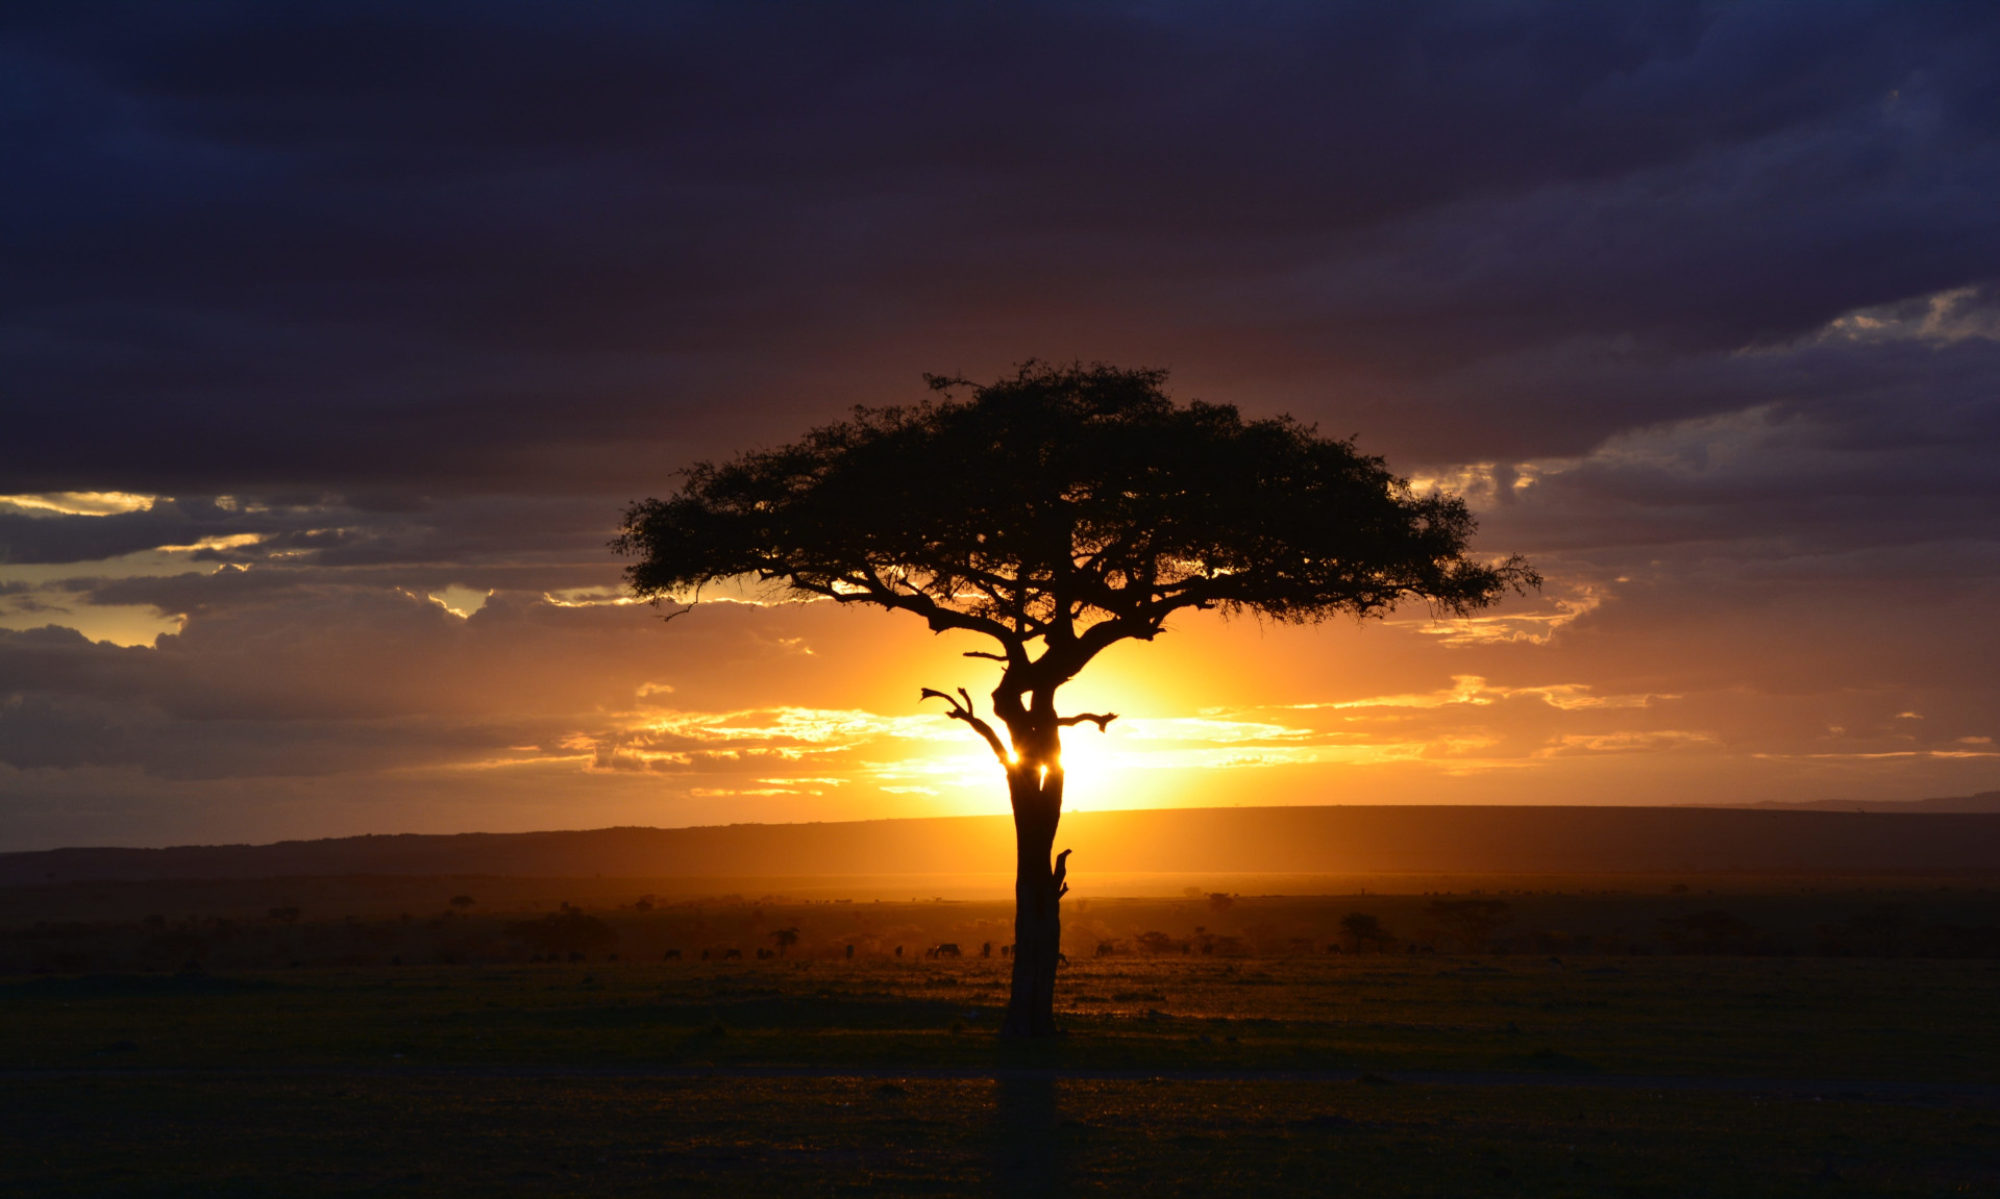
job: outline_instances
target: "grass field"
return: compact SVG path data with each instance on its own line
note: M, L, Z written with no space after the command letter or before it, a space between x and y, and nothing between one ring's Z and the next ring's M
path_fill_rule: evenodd
M1989 960L1437 955L1079 959L1063 983L1069 1035L1057 1043L1016 1047L993 1037L1006 982L1001 960L608 961L18 976L0 980L1 1177L14 1193L804 1194L1929 1195L2000 1193L2000 1037L1990 1020L2000 964Z

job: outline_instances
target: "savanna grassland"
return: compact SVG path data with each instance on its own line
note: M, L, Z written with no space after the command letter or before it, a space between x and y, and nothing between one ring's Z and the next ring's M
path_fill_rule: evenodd
M2000 1187L2000 1037L1990 1020L2000 966L1990 949L2000 898L1977 879L1495 880L1424 880L1397 893L1287 898L1203 890L1181 898L1069 903L1064 1038L1053 1044L1007 1045L992 1035L1006 994L1004 904L718 896L666 899L617 883L448 879L346 886L295 879L237 890L56 888L8 910L54 913L0 934L0 1181L16 1193L1066 1193L1463 1195L1990 1194ZM949 940L966 956L927 958L921 950Z

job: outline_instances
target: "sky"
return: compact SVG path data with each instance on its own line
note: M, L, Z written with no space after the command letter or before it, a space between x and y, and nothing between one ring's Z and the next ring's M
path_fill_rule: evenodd
M89 3L11 3L0 29L0 849L251 841L355 834L850 819L1005 811L999 769L918 687L991 688L991 668L901 615L726 597L671 622L625 598L610 540L629 501L671 494L679 467L782 443L861 404L918 402L924 371L993 379L1027 358L1164 368L1174 394L1298 416L1473 504L1481 554L1526 554L1547 578L1542 593L1460 621L1408 606L1382 621L1293 628L1191 614L1155 643L1117 648L1063 693L1069 708L1122 714L1068 739L1070 808L1303 803L1707 803L1966 794L2000 782L2000 7L1903 3L1029 4Z

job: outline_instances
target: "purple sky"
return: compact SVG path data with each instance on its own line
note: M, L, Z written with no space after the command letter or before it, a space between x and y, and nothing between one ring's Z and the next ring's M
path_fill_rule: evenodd
M1295 414L1475 501L1482 551L1529 554L1549 586L1482 625L1440 625L1418 610L1381 625L1282 631L1196 621L1083 679L1131 717L1095 746L1102 804L1393 801L1664 802L1955 794L2000 786L2000 71L2000 9L1980 4L465 4L89 4L13 4L0 28L0 431L0 847L999 811L999 784L915 696L918 685L979 684L978 667L891 618L799 607L720 606L665 627L613 598L620 565L604 548L626 500L670 491L683 463L781 441L856 404L918 400L924 370L989 378L1027 357L1169 367L1175 393Z

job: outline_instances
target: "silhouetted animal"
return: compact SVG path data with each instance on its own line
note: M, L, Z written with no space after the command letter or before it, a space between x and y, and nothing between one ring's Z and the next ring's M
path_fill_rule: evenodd
M962 951L957 943L940 943L926 950L926 957L932 959L947 958L962 958Z
M668 949L663 954L662 960L678 960L682 957L680 949Z
M723 950L721 955L723 959L741 959L743 955L741 948L728 948Z

